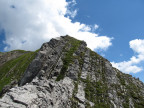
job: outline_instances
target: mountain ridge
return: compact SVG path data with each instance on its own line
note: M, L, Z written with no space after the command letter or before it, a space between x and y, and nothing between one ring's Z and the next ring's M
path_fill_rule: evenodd
M106 59L94 52L89 49L84 41L80 41L73 38L69 36L62 36L59 38L50 40L50 42L44 43L40 49L37 54L28 67L21 78L18 83L19 87L17 86L11 89L0 99L0 103L1 107L6 106L23 107L21 108L30 107L30 108L37 107L45 107L52 108L50 107L59 108L92 108L144 108L144 84L140 81L138 79L134 78L130 75L122 73L117 69L112 67L111 63Z

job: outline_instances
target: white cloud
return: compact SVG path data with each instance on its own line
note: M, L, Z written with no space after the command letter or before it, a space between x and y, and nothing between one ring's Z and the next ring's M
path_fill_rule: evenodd
M74 9L74 11L72 7L76 5L77 4L75 0L70 0L72 1L66 2L68 3L67 10L67 15L70 15L68 17L74 18L77 14L78 9Z
M83 24L79 22L74 22L69 18L71 17L75 17L76 13L77 15L77 10L75 10L71 11L70 6L72 5L76 5L76 4L75 0L73 0L70 2L66 2L66 0L15 0L0 0L0 27L5 30L6 38L5 42L6 46L5 49L6 51L15 49L34 50L38 49L42 44L44 42L46 42L53 38L63 35L67 34L76 38L79 39L86 41L89 47L94 50L95 49L99 49L106 50L112 44L111 42L111 38L110 38L106 36L98 36L98 34L93 33L92 30L93 28L89 25ZM95 26L96 29L99 26Z
M128 73L135 73L139 72L143 70L143 68L138 66L143 60L144 62L144 40L140 39L136 39L134 40L133 40L129 42L130 48L132 48L132 49L136 54L136 56L132 56L129 61L125 61L117 63L113 62L112 63L113 66L119 69L123 72Z
M130 48L132 48L135 52L140 54L144 54L144 40L139 39L135 39L135 40L130 41Z
M100 27L96 24L95 23L94 28L95 30L99 28Z
M77 10L73 10L75 11L67 11L67 14L70 15L71 18L74 18L77 14Z

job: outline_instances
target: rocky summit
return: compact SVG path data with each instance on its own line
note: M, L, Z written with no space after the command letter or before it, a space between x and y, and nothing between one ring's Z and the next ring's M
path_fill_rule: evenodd
M6 91L1 93L0 106L2 108L144 108L144 84L140 80L135 78L130 75L122 73L117 69L113 67L109 61L96 53L89 49L84 41L80 41L73 38L69 36L62 36L56 39L52 39L48 42L43 44L40 49L35 52L31 52L23 53L13 56L12 56L11 60L6 59L5 61L1 63L0 68L0 75L3 76L1 79L8 78L10 77L9 83L5 83L7 80L2 81L5 85L1 91ZM27 64L20 73L19 77L15 77L21 68L18 68L26 64ZM10 87L11 83L17 78L17 82ZM7 63L9 64L13 63L14 65L9 69ZM0 57L6 55L1 53ZM29 60L28 63L23 60ZM5 70L8 68L8 74ZM8 86L8 89L4 89ZM0 85L2 84L0 81ZM21 63L21 65L18 64Z

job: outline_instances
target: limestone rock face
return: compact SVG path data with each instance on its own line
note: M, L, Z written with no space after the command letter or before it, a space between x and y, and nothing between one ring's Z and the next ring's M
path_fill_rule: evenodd
M30 64L24 73L17 85L9 90L0 100L0 107L5 108L144 108L144 84L138 79L134 78L130 75L125 74L116 69L112 67L111 63L106 59L102 57L95 52L91 51L87 46L85 42L77 40L69 36L62 36L59 38L53 39L48 42L43 44L36 56Z
M32 81L33 78L39 74L47 74L46 76L48 77L52 69L54 69L55 66L57 62L61 60L61 58L64 45L65 47L66 42L64 40L60 40L52 39L50 42L46 43L43 44L38 54L34 60L32 62L24 74L24 75L19 83L20 87L21 86ZM58 65L60 65L59 63Z
M1 106L2 107L27 108L38 108L40 107L45 108L49 107L50 108L60 108L64 107L66 108L70 108L71 104L70 102L70 98L72 95L74 87L73 83L71 79L67 77L64 78L64 79L58 82L55 82L55 81L51 79L52 80L48 80L46 79L40 80L37 78L35 78L32 82L21 87L17 87L10 89L10 90L3 98L1 102L0 100Z

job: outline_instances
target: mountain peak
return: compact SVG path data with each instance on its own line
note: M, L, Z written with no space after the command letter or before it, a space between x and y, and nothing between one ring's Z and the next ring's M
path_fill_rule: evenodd
M35 57L27 68L19 81L18 85L11 89L0 99L0 103L1 107L10 107L10 106L23 108L27 107L32 108L36 107L57 108L90 108L128 108L126 107L135 108L144 108L144 84L139 80L134 78L130 75L122 73L117 69L112 67L111 63L107 60L101 56L89 49L84 41L81 41L67 35L68 36L62 36L56 39L52 39L48 42L43 44L37 53Z
M20 81L19 84L21 86L32 81L34 77L38 76L39 77L43 74L45 73L45 77L55 77L56 73L58 76L57 80L61 79L62 75L64 75L64 73L52 72L55 68L57 66L61 65L63 62L65 66L66 64L67 66L61 69L63 70L60 71L66 71L71 61L72 63L73 56L79 47L80 47L84 50L86 47L86 43L84 41L80 41L73 38L69 36L61 36L61 37L54 39L52 39L48 42L43 44L38 53L36 57L32 62L24 74L24 75ZM66 56L66 57L63 56L67 55ZM79 53L78 51L77 53ZM61 75L58 75L59 74Z

